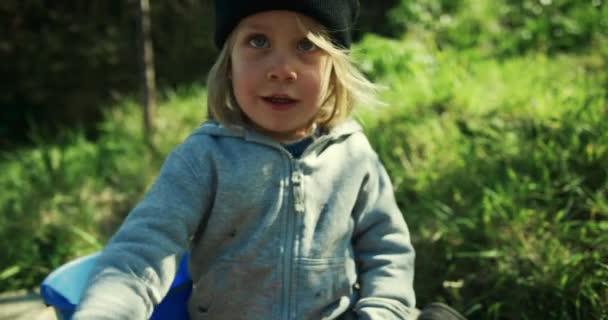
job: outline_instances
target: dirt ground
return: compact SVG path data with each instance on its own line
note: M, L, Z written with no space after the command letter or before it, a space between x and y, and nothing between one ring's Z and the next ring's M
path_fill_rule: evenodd
M54 310L44 304L38 292L32 291L19 291L0 294L0 320L57 320Z

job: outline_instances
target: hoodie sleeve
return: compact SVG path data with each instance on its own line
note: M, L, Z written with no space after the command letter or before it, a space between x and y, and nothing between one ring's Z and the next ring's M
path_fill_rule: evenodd
M354 216L356 223L353 240L360 290L360 299L354 307L359 319L387 319L411 319L415 306L415 297L413 287L414 265L414 250L410 242L409 231L395 200L391 183L386 171L377 158L372 168L362 184L354 211Z
M148 319L153 311L153 307L159 303L168 291L190 239L209 205L212 192L213 170L202 170L195 166L203 161L204 155L192 152L192 148L184 144L175 149L165 161L157 178L142 201L131 211L125 221L101 253L73 319L77 320L114 319ZM197 154L198 158L194 163L195 156L192 154Z

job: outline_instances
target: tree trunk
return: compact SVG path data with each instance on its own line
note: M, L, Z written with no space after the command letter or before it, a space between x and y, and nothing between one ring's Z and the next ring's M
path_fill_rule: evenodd
M151 136L153 128L152 120L156 103L156 95L155 72L154 63L153 44L151 32L151 28L150 5L149 0L139 0L138 9L139 9L138 20L138 33L140 48L140 59L142 78L143 95L142 96L144 137L146 141L151 142Z

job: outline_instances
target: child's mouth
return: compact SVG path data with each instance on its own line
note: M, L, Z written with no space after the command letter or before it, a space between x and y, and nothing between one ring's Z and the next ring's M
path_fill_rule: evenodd
M286 96L269 96L267 97L262 97L263 100L270 104L273 109L286 109L295 106L295 104L299 101Z

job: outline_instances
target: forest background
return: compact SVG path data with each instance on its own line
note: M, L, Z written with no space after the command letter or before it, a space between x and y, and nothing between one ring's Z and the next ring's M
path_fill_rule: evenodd
M420 306L436 300L448 302L471 319L608 319L608 120L608 5L605 0L390 0L364 1L352 55L368 77L386 87L381 96L388 106L373 109L361 107L356 113L393 179L397 200L409 225L417 252L415 285ZM139 93L141 84L137 34L137 1L81 1L5 0L0 3L0 244L0 291L37 287L44 276L65 262L100 249L156 176L165 155L206 117L205 75L217 52L211 41L212 10L209 0L158 0L152 2L152 33L159 104L153 119L154 130L145 142Z

